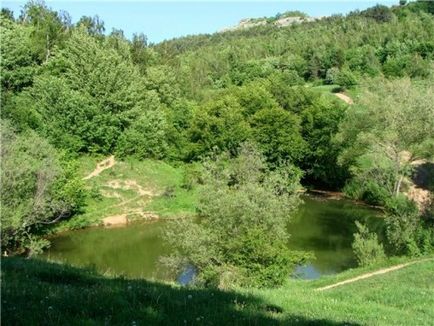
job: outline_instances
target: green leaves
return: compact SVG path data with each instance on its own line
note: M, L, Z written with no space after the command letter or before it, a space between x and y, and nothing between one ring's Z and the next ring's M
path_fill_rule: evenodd
M348 162L353 165L352 172L360 184L376 184L388 192L391 197L399 194L403 178L409 175L411 168L411 163L419 159L432 157L432 147L434 136L434 104L433 91L431 86L418 86L406 79L391 81L377 80L371 83L361 100L359 105L353 106L351 110L347 110L347 115L341 126L340 138L345 140L348 144L341 156L342 162Z
M368 228L364 225L357 221L356 222L358 232L354 234L354 241L352 245L353 250L356 257L360 266L366 266L371 265L384 259L385 257L383 246L379 242L376 233L370 233Z
M263 287L280 285L288 276L291 268L296 260L285 244L288 238L287 227L290 217L298 202L299 171L290 165L272 172L266 166L265 159L252 144L244 143L239 149L237 157L228 160L228 155L217 156L205 163L202 179L204 184L200 191L200 197L198 209L199 221L185 220L174 222L166 237L172 246L179 250L172 260L182 264L189 263L195 266L198 270L197 282L205 285L222 287L241 286Z
M83 204L84 196L82 181L76 177L74 167L62 161L61 157L51 145L32 131L17 135L10 126L8 122L2 122L1 182L2 230L2 248L13 251L29 244L32 250L38 247L41 243L32 234L35 228L42 224L48 224L59 219L65 218L78 211Z
M141 158L148 158L163 159L167 154L168 149L167 138L167 123L161 112L155 111L146 111L119 137L116 151L122 156L132 155Z
M300 133L300 119L293 114L280 108L273 109L265 109L257 112L252 118L252 123L253 136L260 148L266 156L270 163L277 164L283 161L297 162L301 159L306 145Z

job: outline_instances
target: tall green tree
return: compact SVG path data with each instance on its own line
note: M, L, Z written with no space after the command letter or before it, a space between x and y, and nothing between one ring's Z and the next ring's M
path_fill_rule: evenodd
M300 119L294 114L278 107L273 109L264 109L259 111L252 117L251 124L253 137L256 141L270 163L275 164L286 161L297 162L302 158L305 150L306 144L301 135Z
M243 115L241 107L235 97L231 96L226 96L221 99L207 103L202 107L198 108L194 113L189 133L191 144L191 158L197 158L208 155L212 151L216 150L220 152L227 151L235 153L240 144L250 138L250 127Z
M155 94L146 90L142 78L134 65L105 43L100 42L83 30L73 31L71 37L64 43L64 48L56 52L45 66L45 73L37 79L34 86L23 95L28 97L41 121L41 130L56 146L74 151L110 153L114 150L118 139L124 130L147 110L158 110L159 101Z
M408 79L390 81L378 79L371 83L361 99L360 104L347 111L347 115L341 126L340 139L347 144L347 149L342 153L341 162L350 162L353 166L353 172L356 178L378 183L392 196L397 196L400 192L403 179L411 172L412 162L425 158L432 158L434 154L434 94L432 86L425 87L414 84Z
M66 38L72 25L70 16L66 12L58 11L60 12L54 11L47 7L43 1L29 1L24 7L19 18L23 24L32 28L32 45L33 49L38 55L40 61L45 62L49 59L55 46L59 46Z

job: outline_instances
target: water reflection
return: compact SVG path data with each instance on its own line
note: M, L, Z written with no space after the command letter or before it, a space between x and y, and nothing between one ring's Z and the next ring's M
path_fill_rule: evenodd
M149 224L134 224L127 227L106 229L102 228L94 228L64 233L53 239L52 247L43 255L49 259L64 261L77 266L91 266L102 272L108 271L130 277L138 277L164 279L169 274L159 262L160 257L170 254L171 250L164 242L162 238L162 231L166 223L161 221ZM316 260L304 266L298 266L294 274L297 277L312 279L322 275L336 273L356 265L351 248L351 244L355 230L354 220L359 220L368 224L371 230L380 232L382 225L382 219L378 218L379 213L377 211L342 200L321 200L311 197L305 197L303 204L294 218L292 223L288 226L291 237L288 245L293 249L311 251L316 255ZM194 267L190 266L178 277L178 281L183 284L188 283L195 275Z

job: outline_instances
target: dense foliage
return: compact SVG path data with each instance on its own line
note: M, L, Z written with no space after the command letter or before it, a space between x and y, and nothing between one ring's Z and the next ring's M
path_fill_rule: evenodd
M200 268L202 281L224 284L223 275L233 275L231 281L243 285L270 285L282 283L283 269L292 261L283 249L284 237L278 232L274 242L269 243L259 234L270 234L269 222L281 230L285 214L277 199L289 195L276 186L283 181L295 186L301 170L303 185L344 191L348 196L386 207L388 214L388 243L396 253L424 253L432 246L432 210L427 209L425 221L421 221L419 212L408 214L406 207L413 204L401 194L408 191L414 167L421 162L432 160L434 151L434 101L433 94L434 12L432 2L416 1L391 7L377 6L343 16L337 15L283 27L276 26L273 22L283 17L303 14L290 12L266 20L266 24L229 32L184 37L149 45L144 34L136 34L129 41L119 29L106 33L103 21L97 17L81 17L75 25L67 13L51 10L42 2L29 1L16 19L8 9L2 8L0 27L1 45L2 161L2 244L8 249L31 242L40 225L73 215L82 204L81 188L72 171L73 159L82 154L114 154L121 158L133 156L139 159L151 158L174 162L196 163L211 155L227 154L227 165L240 169L229 173L228 167L221 170L218 178L208 178L208 200L204 196L200 210L202 223L187 225L197 233L196 241L215 242L203 254L192 249L197 245L190 242L192 253L188 259ZM232 235L226 227L242 216L251 216L249 227L231 242L226 242ZM228 176L239 178L243 172L241 160L258 160L249 173L258 175L251 180L227 180ZM264 155L255 153L237 158L240 145L247 142ZM350 106L330 91L349 94L356 104ZM202 257L219 257L219 263L211 263ZM256 258L267 268L255 270ZM221 255L219 247L234 253ZM241 212L237 201L245 206Z
M416 3L391 8L380 6L343 16L334 16L311 22L279 28L270 23L245 30L187 37L150 46L142 33L128 40L119 29L105 35L104 23L97 17L83 17L74 25L66 13L53 11L40 2L29 2L17 20L6 10L2 11L1 33L3 44L1 53L3 118L9 118L17 130L33 129L57 147L75 153L117 153L122 156L193 161L207 155L216 149L234 151L244 140L256 141L270 164L275 165L281 160L290 160L306 172L305 181L332 188L341 187L348 175L346 168L335 164L340 148L331 141L345 112L345 105L338 100L313 89L297 86L310 82L352 87L364 80L365 76L408 76L414 78L427 78L431 70L434 22L429 7ZM290 12L281 17L297 14Z
M362 97L358 105L353 106L342 123L339 138L346 144L340 158L341 162L349 164L354 177L349 186L353 197L366 200L378 205L385 205L389 197L399 196L404 179L411 176L413 165L422 159L432 159L434 154L434 91L431 85L427 86L413 84L407 79L390 81L373 80Z
M39 253L48 242L41 239L36 236L38 229L43 225L51 224L78 211L83 204L84 195L81 182L74 174L74 167L62 158L53 146L32 131L16 134L7 122L3 122L1 128L1 204L2 210L1 219L2 223L1 234L1 240L2 248L9 250L24 248L29 250L31 254Z
M289 165L273 171L268 170L264 159L251 144L245 143L240 146L238 157L229 160L227 154L206 162L202 177L204 185L201 187L199 205L199 221L185 219L174 221L167 232L166 237L170 244L177 249L175 254L164 260L168 265L177 269L182 269L189 265L194 266L197 270L196 283L216 287L225 288L235 285L244 286L267 287L281 285L289 275L292 266L304 258L301 254L291 252L287 246L288 235L287 227L291 214L297 207L300 171L293 166Z

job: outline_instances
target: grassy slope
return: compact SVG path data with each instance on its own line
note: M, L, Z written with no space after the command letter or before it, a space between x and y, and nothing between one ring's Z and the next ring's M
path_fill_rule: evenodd
M87 187L93 195L89 196L83 213L59 225L58 230L81 227L99 223L103 217L126 213L132 219L141 217L136 212L150 212L155 213L164 218L190 215L194 214L195 193L182 188L184 177L184 166L175 167L161 161L128 159L128 161L117 161L113 167L104 171L99 175L85 181ZM103 158L91 157L82 157L79 162L80 173L83 177L89 174ZM155 194L154 196L140 195L139 189ZM110 187L110 182L118 182L121 188ZM135 182L128 190L124 182Z
M317 292L313 289L326 284L330 284L346 276L354 276L366 270L353 270L335 277L313 281L292 280L282 288L273 290L250 290L228 291L189 289L170 284L154 283L143 280L130 280L99 275L93 272L47 262L17 258L4 258L2 264L2 324L7 325L98 325L102 324L119 325L273 325L280 324L321 325L431 325L434 318L434 283L432 277L434 261L424 262L393 272L322 292Z

